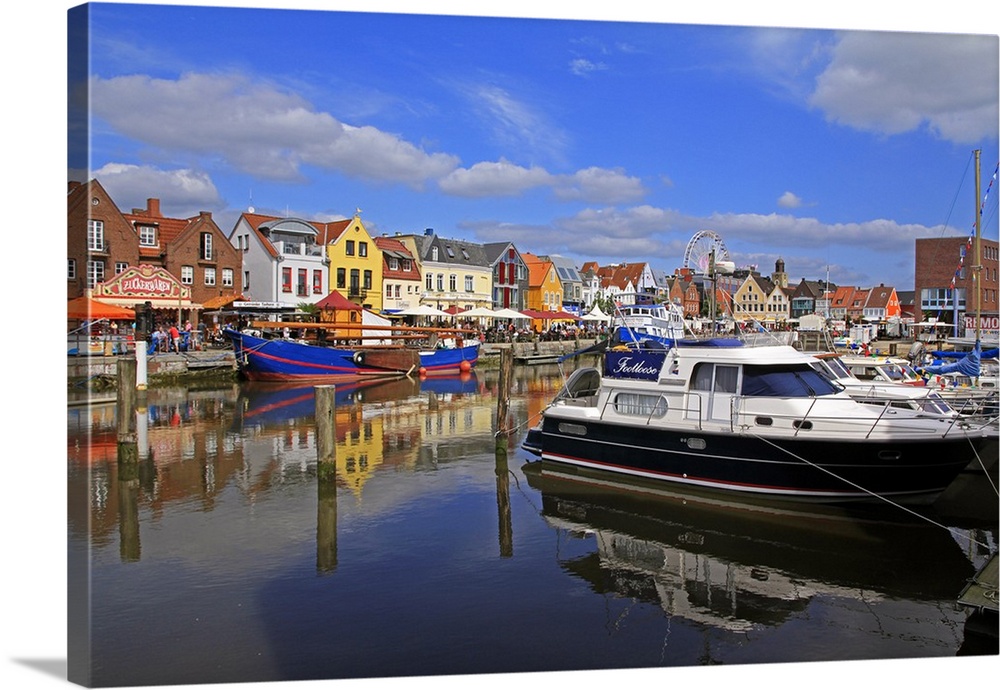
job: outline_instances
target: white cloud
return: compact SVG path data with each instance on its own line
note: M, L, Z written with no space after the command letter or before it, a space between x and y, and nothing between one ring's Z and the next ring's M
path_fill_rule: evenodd
M608 69L607 65L603 63L596 63L584 58L578 58L570 61L570 71L574 74L580 76L586 76L594 72Z
M855 128L889 135L912 131L925 126L944 139L963 144L976 142L985 137L995 137L998 117L998 45L996 36L870 32L841 33L830 64L818 78L809 104L824 111L828 119Z
M778 198L777 202L780 207L787 208L799 208L802 204L802 199L790 191L786 191Z
M562 201L582 200L592 203L620 203L634 201L643 197L647 191L639 178L629 176L621 169L608 170L604 168L590 167L576 172L572 175L561 176L555 190L556 197Z
M533 189L549 187L558 201L584 201L590 203L622 203L642 198L647 191L638 178L628 176L620 169L613 170L591 167L566 175L555 175L538 166L523 167L502 159L497 162L481 162L470 167L455 170L439 182L440 189L448 194L465 197L516 196Z
M484 162L478 163L469 168L461 168L453 171L438 182L441 190L450 195L467 197L516 196L528 190L550 184L553 177L542 168L537 167L525 168L502 159L497 162Z
M542 158L562 162L567 144L565 132L551 123L542 110L511 94L507 89L491 84L477 84L458 89L468 100L479 122L487 129L489 138L504 151L516 152L515 158L530 160Z
M123 135L165 150L174 149L209 158L219 158L238 170L269 179L287 180L301 178L301 166L306 164L337 171L345 175L418 186L425 181L445 175L457 166L457 157L440 153L429 153L395 135L369 127L354 127L340 122L329 114L315 111L310 104L296 95L236 75L189 74L174 80L135 75L109 79L91 78L92 112Z
M121 210L127 212L134 208L144 208L147 200L152 193L163 201L162 210L167 217L191 217L202 211L219 211L224 205L212 180L204 173L188 169L166 170L129 164L109 163L92 172L92 177L98 179Z

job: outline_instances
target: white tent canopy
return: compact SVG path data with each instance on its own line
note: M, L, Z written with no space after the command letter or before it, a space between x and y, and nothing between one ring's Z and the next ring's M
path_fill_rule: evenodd
M397 312L397 315L404 316L413 316L436 317L450 318L452 315L442 310L426 305L422 304L415 307L411 307Z
M596 303L591 311L582 317L582 320L587 321L595 321L608 322L611 320L609 316L604 313Z
M504 308L493 313L493 318L510 319L520 319L527 320L529 317L519 312L509 308Z
M475 307L475 308L455 314L456 317L465 318L485 317L489 318L496 317L496 312L483 307Z

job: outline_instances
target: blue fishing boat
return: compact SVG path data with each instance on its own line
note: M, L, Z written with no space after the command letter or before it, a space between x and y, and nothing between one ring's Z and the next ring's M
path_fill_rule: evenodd
M452 348L445 347L423 350L402 346L325 347L282 338L266 338L241 331L228 329L223 333L232 341L239 371L247 380L268 381L303 381L326 382L350 381L363 378L408 375L433 376L455 374L471 371L479 358L479 342Z

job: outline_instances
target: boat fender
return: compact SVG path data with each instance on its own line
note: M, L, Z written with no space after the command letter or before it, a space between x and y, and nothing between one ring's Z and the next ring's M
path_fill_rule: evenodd
M360 366L364 365L365 358L363 351L358 351L354 353L352 359L356 365Z

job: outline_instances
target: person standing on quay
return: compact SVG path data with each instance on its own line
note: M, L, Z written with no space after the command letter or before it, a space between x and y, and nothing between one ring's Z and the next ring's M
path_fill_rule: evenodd
M169 330L170 340L173 350L180 354L180 332L176 325L172 324Z

